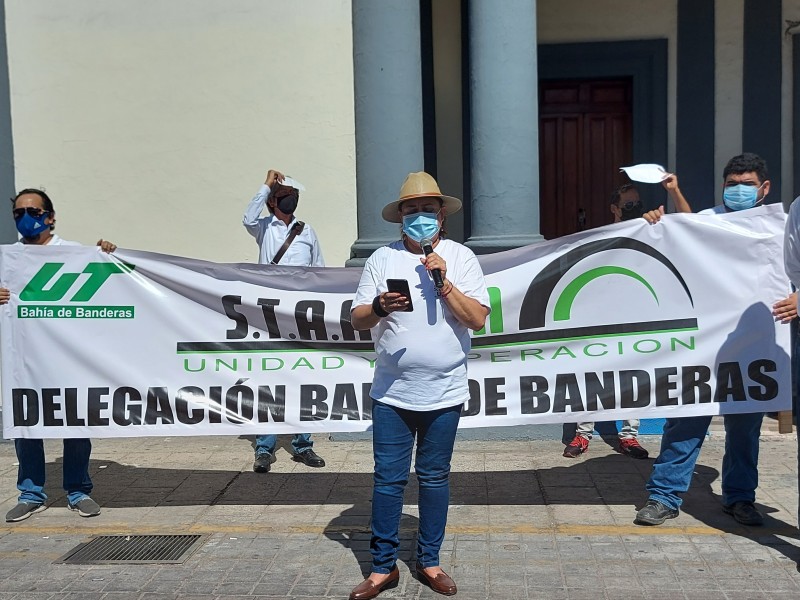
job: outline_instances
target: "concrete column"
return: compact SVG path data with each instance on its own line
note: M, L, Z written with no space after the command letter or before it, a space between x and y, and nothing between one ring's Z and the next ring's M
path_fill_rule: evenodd
M0 6L0 195L12 198L15 194L14 149L13 145L10 100L10 88L6 31L5 6L3 2ZM0 207L0 243L6 244L16 242L18 238L9 203L4 206ZM43 180L46 174L42 174Z
M531 0L471 0L469 4L470 142L471 233L466 244L478 254L501 251L541 241L539 222L538 85L537 60L536 0Z
M351 248L351 258L347 266L360 266L375 249L399 238L399 226L383 221L380 214L384 205L396 199L401 185L408 173L423 170L424 160L420 33L420 3L406 0L353 0L353 34L355 114L358 238Z

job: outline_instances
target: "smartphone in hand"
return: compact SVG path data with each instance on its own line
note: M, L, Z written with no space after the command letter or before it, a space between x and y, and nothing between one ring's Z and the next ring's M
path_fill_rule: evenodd
M404 279L388 279L386 280L388 292L400 293L408 299L409 305L403 310L407 312L413 311L413 305L411 299L409 285L408 281Z

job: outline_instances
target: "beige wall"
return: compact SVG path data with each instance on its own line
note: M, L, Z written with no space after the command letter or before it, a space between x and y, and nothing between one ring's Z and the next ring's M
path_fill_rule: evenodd
M59 234L89 244L102 236L122 246L221 261L256 262L257 246L241 225L243 210L270 167L280 169L306 184L297 215L317 229L328 265L342 265L356 236L351 7L349 0L54 0L6 0L6 21L16 177L16 187L45 186L57 205Z
M222 261L255 261L256 245L240 224L242 211L270 167L282 169L307 185L297 214L318 230L328 265L343 265L357 236L356 217L351 10L349 0L6 0L6 15L16 186L46 186L59 210L59 234L90 244L102 235L122 246ZM538 0L538 42L557 43L666 38L668 42L668 166L675 165L675 123L677 0ZM438 0L434 5L438 158L442 185L457 195L461 185L460 40L458 0ZM741 151L743 0L716 0L716 99L715 178L730 156ZM784 40L784 122L791 123L791 36ZM791 132L788 128L783 139L785 201L791 196ZM784 19L800 20L800 0L784 0Z

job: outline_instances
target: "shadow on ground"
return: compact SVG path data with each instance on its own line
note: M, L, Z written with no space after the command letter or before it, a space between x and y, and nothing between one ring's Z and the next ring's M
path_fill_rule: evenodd
M339 542L346 548L352 550L365 578L371 572L370 535L368 528L370 519L371 504L367 502L361 502L345 510L338 516L331 520L324 530L324 535L330 539ZM416 516L403 513L400 520L398 559L406 564L410 572L414 572L417 552L416 546L419 521Z
M372 472L341 472L323 469L310 469L306 472L256 474L251 471L161 468L120 464L113 461L91 460L90 468L95 486L93 496L105 508L220 505L311 505L342 504L353 505L331 521L324 533L345 543L357 542L354 551L360 563L368 563L368 542L369 510L372 488ZM549 467L501 471L458 471L451 474L451 505L523 506L527 505L642 506L646 500L645 484L652 466L652 459L636 460L617 454L588 457ZM698 463L690 490L684 497L683 512L710 527L771 547L800 564L800 548L787 540L800 541L800 534L794 525L772 516L777 510L761 504L756 505L767 517L765 527L744 527L722 512L720 497L712 490L712 484L720 475L716 469ZM47 465L47 492L53 506L65 506L65 497L60 489L61 457ZM415 516L403 515L401 550L410 556L414 549L417 523ZM416 504L418 495L416 478L412 472L404 499L407 504ZM281 442L281 447L290 450L288 439Z

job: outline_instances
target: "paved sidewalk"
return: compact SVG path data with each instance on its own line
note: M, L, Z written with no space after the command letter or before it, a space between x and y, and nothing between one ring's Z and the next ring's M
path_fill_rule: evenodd
M315 447L329 466L315 470L291 461L284 438L271 474L252 473L252 441L243 437L95 440L91 468L96 488L92 496L104 507L101 516L87 520L68 510L60 485L61 443L47 441L49 509L17 524L0 523L0 600L100 600L345 598L369 568L368 542L372 460L370 441L317 441ZM722 437L712 433L701 454L692 490L687 494L682 515L660 527L633 526L634 511L646 500L644 486L652 460L637 461L617 454L609 444L595 437L587 455L572 461L561 457L562 445L556 441L457 441L449 525L441 559L459 586L459 599L572 598L612 598L795 599L800 597L800 535L798 531L797 444L795 434L762 436L760 506L769 515L764 528L741 527L719 508ZM206 543L182 565L65 565L52 562L94 535L207 533ZM411 599L439 597L412 577L416 524L416 483L410 483L402 521L401 584L378 597ZM5 514L16 502L16 459L11 442L0 444L0 510ZM655 456L659 437L645 436L641 441Z

